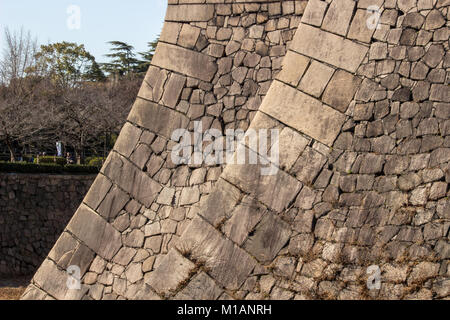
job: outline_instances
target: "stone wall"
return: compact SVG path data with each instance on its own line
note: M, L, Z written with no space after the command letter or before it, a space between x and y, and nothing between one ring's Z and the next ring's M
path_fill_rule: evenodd
M341 0L267 1L173 0L169 4L160 43L137 100L114 149L76 214L34 277L23 299L281 299L444 298L449 296L449 173L450 149L448 7L449 1L382 0L364 1ZM280 163L273 163L277 170L273 176L261 176L261 166L248 164L210 167L205 165L179 165L171 162L170 153L175 144L169 137L178 128L194 129L195 120L201 121L204 128L278 129L280 133ZM82 290L71 290L66 287L67 267L76 264L81 270ZM369 290L366 284L368 266L375 266L380 272L382 284L379 290ZM367 9L371 4L381 7L380 28L369 28L367 22L371 14Z
M37 174L12 174L0 173L0 274L9 276L14 275L31 275L42 262L69 221L96 176L89 175L59 175Z

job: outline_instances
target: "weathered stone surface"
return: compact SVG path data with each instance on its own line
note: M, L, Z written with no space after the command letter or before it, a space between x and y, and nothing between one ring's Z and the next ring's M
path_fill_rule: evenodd
M306 184L312 184L319 173L319 172L325 163L327 159L321 154L315 150L309 147L307 147L303 153L298 159L295 164L292 170L295 174L297 178L301 181Z
M189 274L195 267L194 263L183 257L178 251L171 249L168 254L164 256L157 269L151 273L146 282L148 284L160 294L168 294L176 290L181 283L189 278Z
M223 220L231 215L231 212L240 199L240 191L235 187L223 179L219 179L217 183L217 188L208 196L207 201L200 214L208 221L215 226Z
M353 10L355 5L355 2L351 0L335 0L331 2L322 24L322 29L331 32L344 36L346 35L349 24L353 14Z
M241 203L233 210L231 218L224 224L223 230L226 236L231 240L241 246L251 231L253 231L255 227L259 222L267 210L261 206L254 200L250 198L244 198Z
M67 227L69 231L86 244L89 248L102 257L108 260L112 259L122 245L120 233L116 230L102 218L86 206L82 205L75 214Z
M137 99L128 118L128 120L141 126L151 129L169 139L170 139L174 130L187 128L188 122L188 118L180 113L172 110L141 99Z
M362 80L345 71L338 70L334 75L327 87L325 91L323 96L322 101L328 105L343 113L345 113L357 90L359 85L360 85Z
M327 85L333 74L335 70L332 68L315 60L313 60L301 81L299 87L300 90L316 97L320 97L323 91Z
M293 86L297 86L304 73L308 66L310 59L304 56L294 52L290 51L286 55L285 59L283 61L284 66L279 74L277 78L281 81L285 82Z
M185 288L176 295L174 299L185 300L215 300L221 295L222 291L206 273L202 272L193 278Z
M304 14L302 18L302 22L305 23L320 27L327 8L327 4L325 1L315 0L310 0L305 10Z
M172 45L161 43L158 46L158 52L152 60L153 65L199 79L205 81L210 81L214 76L217 70L217 65L214 63L212 58L206 55Z
M117 155L111 155L111 157L105 165L103 169L104 174L108 176L136 199L140 199L148 208L155 199L162 188L160 185L143 172L139 170L128 161Z
M323 105L320 101L310 97L297 90L287 86L279 82L274 82L260 108L261 111L266 113L302 132L314 138L327 145L331 145L337 136L345 119L344 115L327 106ZM283 100L279 102L278 96L284 96Z
M84 294L86 293L87 289L85 286L82 286L81 290L73 289L68 289L67 284L67 273L57 268L55 264L51 260L46 259L36 273L33 279L40 288L52 296L57 299L64 300L76 300L81 299Z
M232 290L238 289L248 276L255 266L255 261L244 251L236 246L229 240L225 238L215 229L200 218L196 218L188 227L182 236L182 242L185 250L190 253L192 258L202 263L210 269L209 274L219 283L226 288Z
M110 221L110 219L114 219L125 206L130 199L130 197L116 186L113 186L109 193L107 194L105 198L97 208L97 212L104 218L108 221Z
M359 66L368 51L368 48L333 34L321 30L304 24L300 24L293 41L291 45L291 49L299 53L316 59L351 72L355 72ZM333 50L327 50L324 48L333 48Z
M214 15L214 5L208 5L200 4L192 5L180 4L178 5L169 5L166 12L166 18L165 16L166 21L188 22L201 21L207 21L211 19Z
M133 151L141 135L142 131L135 126L129 123L125 123L118 138L114 147L115 150L127 157L129 157Z
M99 174L94 181L89 192L87 194L84 199L84 202L89 206L94 209L97 209L100 204L103 200L105 196L111 188L112 184L106 177L100 174Z
M291 177L279 169L275 175L261 175L261 166L248 164L248 165L231 164L227 166L223 174L223 178L237 186L244 191L253 195L260 201L269 207L279 212L285 209L295 197L301 187L301 183L297 180ZM270 188L267 186L273 186Z
M244 245L244 248L254 256L259 262L268 262L273 260L276 255L284 246L288 240L291 233L289 226L279 218L268 212L262 219L261 222L257 225L253 235L249 236Z
M281 132L279 138L279 155L280 167L285 170L289 171L292 167L301 153L306 147L310 141L306 138L288 127L285 127Z
M162 99L162 103L167 106L173 108L177 105L182 90L185 84L185 77L172 73L165 88L164 95L163 93Z
M367 13L366 9L358 9L355 14L351 23L347 36L349 39L353 39L358 40L362 42L369 43L371 38L375 31L375 28L368 28L367 24L369 15Z

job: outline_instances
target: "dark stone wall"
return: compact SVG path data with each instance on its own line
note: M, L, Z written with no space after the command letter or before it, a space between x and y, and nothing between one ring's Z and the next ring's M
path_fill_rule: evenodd
M24 275L33 273L43 260L70 219L94 180L95 175L70 175L14 174L0 173L0 275Z

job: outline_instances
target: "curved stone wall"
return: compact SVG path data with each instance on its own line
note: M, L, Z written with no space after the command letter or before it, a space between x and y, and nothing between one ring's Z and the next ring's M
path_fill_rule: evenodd
M330 1L310 0L307 5L299 1L224 2L216 1L170 1L161 43L133 110L115 148L84 202L36 275L23 298L164 299L344 299L385 298L389 299L444 298L449 296L449 181L450 141L448 1L383 0L369 1L336 0ZM168 141L174 129L192 128L195 119L201 119L204 128L248 128L279 130L279 158L274 175L263 175L259 164L227 165L217 182L221 168L175 166L166 160L175 143ZM67 290L65 269L70 265L81 266L82 290ZM366 282L374 272L380 274L381 285L378 290ZM374 5L381 9L380 25L373 25ZM254 145L245 143L240 148L257 154ZM284 53L283 70L278 73Z
M199 209L200 204L210 192L222 171L222 165L210 166L203 164L179 165L172 162L170 152L175 143L170 138L175 129L193 130L196 122L201 122L202 132L214 128L224 132L228 129L247 129L269 88L273 77L280 71L287 44L291 41L306 5L306 1L236 1L228 3L224 1L169 1L165 22L156 52L135 104L114 149L81 206L33 280L32 293L24 296L36 298L37 288L44 289L50 298L87 297L95 299L132 298L159 261L159 257L165 255ZM73 296L66 292L64 271L68 265L80 265L85 288ZM56 279L48 279L49 269L61 275L61 283ZM107 230L106 234L96 233L97 228ZM127 290L117 287L120 282ZM81 254L87 259L79 262ZM92 232L83 232L89 227Z

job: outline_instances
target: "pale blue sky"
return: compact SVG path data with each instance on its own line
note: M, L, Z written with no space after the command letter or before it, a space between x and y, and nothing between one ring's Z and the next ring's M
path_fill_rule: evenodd
M164 19L167 4L167 0L38 0L0 0L0 46L3 46L3 28L8 26L10 30L18 30L23 26L25 30L29 30L38 40L40 44L63 41L83 43L88 51L96 57L97 61L103 62L107 59L103 55L107 53L109 48L106 41L117 40L127 42L135 47L137 52L146 51L148 42L153 41L161 31ZM74 23L74 16L67 12L69 7L75 5L80 9L80 29L72 29L68 28L68 21Z

